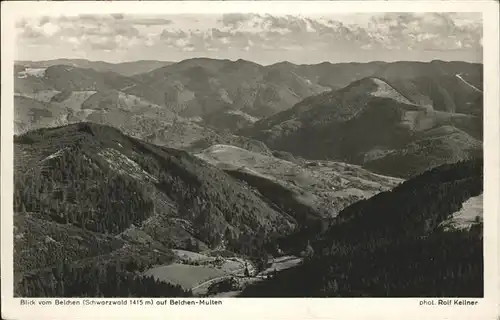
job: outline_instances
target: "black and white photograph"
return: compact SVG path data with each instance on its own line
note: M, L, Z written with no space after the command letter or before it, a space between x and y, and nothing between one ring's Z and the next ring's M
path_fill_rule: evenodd
M440 298L444 305L449 297L467 304L485 296L485 263L483 243L484 135L483 14L471 8L470 12L337 12L298 13L257 12L203 13L133 12L21 15L12 29L15 37L13 76L13 297L18 298L293 298Z

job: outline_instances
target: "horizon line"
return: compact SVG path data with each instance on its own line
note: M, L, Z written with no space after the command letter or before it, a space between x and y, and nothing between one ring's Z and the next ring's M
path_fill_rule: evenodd
M113 62L102 60L92 60L84 58L58 58L42 60L34 60L14 59L14 64L19 63L37 63L50 62L60 60L80 60L95 63L102 63L116 65L127 63L142 62L158 62L175 64L192 60L201 59L219 61L229 61L233 62L242 61L250 62L262 66L270 66L282 63L290 63L298 66L317 65L326 63L335 64L359 64L382 63L412 62L430 63L435 61L446 62L458 62L474 64L483 64L483 60L474 62L463 60L446 60L442 59L422 60L393 60L389 61L385 60L355 61L350 61L336 62L329 60L319 61L315 63L296 63L286 60L278 61L273 63L265 64L260 63L250 60L240 58L236 59L222 58L216 58L204 56L200 56L176 61L172 60L143 59L135 60L128 60L117 62Z

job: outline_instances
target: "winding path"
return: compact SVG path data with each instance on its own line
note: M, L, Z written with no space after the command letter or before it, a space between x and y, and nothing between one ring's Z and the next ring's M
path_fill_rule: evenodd
M271 272L276 269L278 271L290 268L296 265L302 261L302 259L294 256L283 256L275 259L270 267L262 271L255 275L248 277L243 276L240 272L243 272L245 268L244 267L234 270L229 274L210 279L194 286L190 289L193 291L204 286L217 282L221 280L226 279L233 277L253 279L264 279L266 274Z

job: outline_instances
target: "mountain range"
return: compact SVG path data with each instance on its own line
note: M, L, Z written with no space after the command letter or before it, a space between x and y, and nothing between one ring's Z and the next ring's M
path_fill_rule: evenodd
M17 62L14 69L14 146L15 162L14 225L16 294L32 296L64 295L139 296L149 293L183 296L213 292L210 280L234 277L247 278L255 271L256 285L243 290L243 296L281 295L314 296L398 296L454 293L448 281L440 292L434 283L417 291L419 277L412 272L406 282L392 276L398 263L385 264L393 254L414 250L428 250L430 254L404 258L409 264L426 267L424 259L446 253L457 263L440 260L447 269L438 271L457 281L456 275L468 267L457 293L479 295L482 289L475 285L469 292L464 284L478 280L481 221L474 218L481 209L482 176L483 128L482 65L462 62L384 62L301 65L284 62L266 66L243 60L234 61L199 58L177 62L141 61L119 64L63 59L39 62ZM269 256L305 262L262 282ZM454 244L471 245L464 262L448 251ZM302 272L309 283L289 280ZM361 276L371 262L377 271ZM329 267L337 257L341 263L333 269ZM87 287L84 283L100 282L98 287ZM360 264L356 269L348 262L352 260ZM474 227L457 230L464 223ZM375 290L382 280L388 284Z
M262 141L271 149L285 151L307 158L350 162L384 174L407 177L446 162L473 157L482 151L482 65L469 63L434 61L428 63L416 62L382 62L342 64L296 65L286 62L265 66L243 60L232 61L198 58L165 65L151 71L131 76L124 76L112 71L101 72L102 68L94 69L55 64L35 71L19 64L15 78L16 132L21 133L30 129L86 121L114 126L128 134L156 144L180 148L190 148L209 138L215 143L227 141L227 137L233 135L232 141ZM94 66L90 62L55 60L78 66Z
M404 177L409 177L441 164L476 157L482 153L482 92L459 77L442 76L448 80L449 93L432 82L426 82L429 91L438 90L449 98L452 92L455 99L441 100L423 90L419 90L416 84L423 86L423 79L396 80L397 85L393 86L386 80L376 77L370 77L355 81L342 89L309 97L285 111L259 121L238 133L264 142L271 148L314 159L329 159L362 165L369 169L379 172Z

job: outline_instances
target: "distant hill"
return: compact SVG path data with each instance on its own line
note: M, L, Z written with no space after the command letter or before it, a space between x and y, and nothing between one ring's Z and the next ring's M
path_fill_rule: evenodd
M371 77L355 81L341 89L306 98L292 108L256 122L253 126L239 131L240 134L262 141L272 149L287 151L306 158L315 159L328 159L363 165L368 169L390 175L408 177L444 163L450 163L482 154L482 93L472 89L464 90L461 79L448 83L450 92L460 92L461 98L456 93L456 100L449 99L450 104L448 108L439 102L442 96L429 95L429 104L422 104L415 98L415 92L426 94L431 91L420 91L409 85L413 80L402 80L394 87L391 82L381 78ZM427 86L440 88L437 82L427 82Z
M275 278L259 285L249 287L243 292L243 296L258 297L455 297L483 297L483 254L482 221L481 216L469 220L466 227L449 229L450 220L459 220L456 214L463 206L483 193L483 171L482 158L438 167L407 181L388 192L382 192L369 199L360 201L344 209L327 231L314 239L302 239L304 249L308 240L312 243L313 253L303 265L277 274ZM476 214L483 208L477 208Z
M204 124L198 120L181 118L169 110L138 97L115 90L98 91L74 91L65 93L54 90L45 90L33 95L15 95L14 100L14 130L16 134L21 134L30 130L53 127L82 122L91 122L115 127L132 136L161 146L166 146L194 151L199 151L219 143L229 144L264 153L272 153L265 144L256 140L235 135L228 132L221 132Z
M74 67L92 69L99 72L112 72L120 74L124 76L132 76L136 74L147 72L166 65L173 64L174 62L150 60L143 60L118 63L111 63L100 61L91 61L84 59L54 59L56 60L40 61L16 61L15 66L35 69L46 68L57 65L66 65Z
M312 65L297 65L287 62L266 66L243 60L232 61L203 58L194 58L175 63L166 63L154 61L141 61L116 64L63 59L44 62L18 62L15 67L15 94L36 99L47 92L63 92L67 95L74 91L104 91L115 90L141 99L151 104L160 106L184 118L197 118L205 125L214 129L233 132L250 126L257 121L287 110L309 97L338 90L361 79L372 77L383 79L405 96L418 105L430 106L439 111L482 115L482 91L482 65L458 62L433 61L429 63L417 62L327 63ZM124 68L140 68L145 68L142 73L123 72Z
M322 92L328 89L313 83L289 70L277 70L244 60L233 61L199 58L186 60L181 62L157 69L151 72L135 76L139 84L126 90L126 92L143 97L157 104L164 105L182 116L191 117L197 116L201 117L218 111L237 110L257 118L264 117L286 109L307 96Z
M92 69L76 67L65 65L54 65L46 68L36 69L27 69L24 71L19 71L14 77L14 92L21 94L35 94L40 91L49 90L56 90L62 92L81 91L90 90L97 91L114 89L119 90L135 84L134 80L130 78L111 71L102 72Z
M138 97L126 94L120 91L111 89L98 91L90 90L59 92L55 90L45 90L33 95L27 94L22 95L18 94L14 98L15 109L14 122L14 130L18 134L34 129L50 127L88 121L112 126L124 131L128 134L143 139L174 125L175 121L184 121L172 112ZM201 127L195 123L186 122L186 127ZM201 132L190 139L197 140L204 136ZM164 139L157 143L164 145L170 143ZM172 137L172 141L176 138Z

